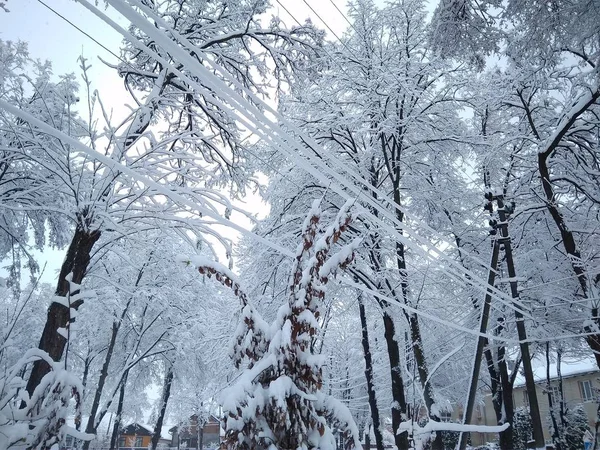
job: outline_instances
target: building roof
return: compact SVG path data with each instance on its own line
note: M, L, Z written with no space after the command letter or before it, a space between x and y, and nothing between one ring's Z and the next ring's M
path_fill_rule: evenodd
M563 378L565 378L595 372L600 372L594 359L566 359L561 362L561 374ZM537 359L533 361L534 366L533 370L534 374L535 383L545 382L547 378L547 371L545 363L541 364ZM525 386L525 379L521 369L515 380L515 387ZM550 365L550 376L552 380L558 378L558 366L555 362Z

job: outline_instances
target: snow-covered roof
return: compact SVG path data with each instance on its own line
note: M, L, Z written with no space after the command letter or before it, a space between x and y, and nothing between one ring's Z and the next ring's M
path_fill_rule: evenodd
M598 367L594 359L581 359L577 360L571 359L566 359L561 362L561 374L563 378L579 375L592 372L598 372ZM545 382L547 378L547 373L546 364L534 359L533 366L534 378L536 382ZM521 369L515 380L515 387L521 386L525 386L525 379ZM558 378L557 365L556 363L550 363L550 375L551 379Z

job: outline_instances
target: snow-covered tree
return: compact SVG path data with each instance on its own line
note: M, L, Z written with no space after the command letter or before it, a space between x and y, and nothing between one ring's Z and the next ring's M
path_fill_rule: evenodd
M337 272L351 263L360 240L355 240L331 254L334 245L353 220L350 209L354 201L347 201L331 225L319 233L320 201L316 200L304 222L290 277L288 299L279 309L275 320L269 327L251 305L235 276L225 268L203 259L192 258L188 261L195 265L202 274L213 275L222 283L231 288L242 301L243 310L234 340L233 357L237 366L248 360L248 365L234 385L224 393L226 440L228 448L253 449L281 448L332 449L337 448L335 438L328 423L335 427L341 435L344 449L359 447L358 431L349 410L341 403L323 392L323 359L314 345L320 329L318 320L323 313L324 286Z

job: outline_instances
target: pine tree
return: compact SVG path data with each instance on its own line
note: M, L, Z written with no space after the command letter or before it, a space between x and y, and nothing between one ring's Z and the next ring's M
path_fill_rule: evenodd
M528 408L522 407L515 410L512 426L513 428L513 436L514 450L526 450L528 441L529 441L532 434L532 428Z

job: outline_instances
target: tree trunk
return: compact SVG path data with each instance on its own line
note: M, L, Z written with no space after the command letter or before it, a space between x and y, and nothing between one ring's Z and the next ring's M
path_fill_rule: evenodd
M505 209L502 196L498 196L497 198L500 229L505 252L510 289L514 307L514 312L522 359L524 375L526 383L527 394L529 402L530 414L532 425L533 438L537 449L545 448L545 441L543 433L543 427L538 403L529 347L523 314L521 312L518 305L519 295L517 283L516 272L512 254L512 249L510 236L508 230L508 215ZM512 401L512 382L511 384L511 403Z
M165 375L159 413L155 426L154 431L151 442L151 449L156 450L159 442L160 437L167 406L169 400L173 378L173 366L170 362Z
M407 432L397 433L399 426L406 417L406 401L404 391L404 386L401 372L400 351L395 332L395 325L392 318L384 307L383 315L384 329L384 337L386 341L389 359L393 403L392 406L392 429L395 434L395 443L399 450L407 450L409 447Z
M89 265L91 249L100 237L100 231L87 231L78 225L61 268L55 295L66 298L70 293L70 284L65 277L72 272L72 283L81 284ZM70 319L70 311L68 307L53 301L48 308L46 323L39 344L39 348L47 353L55 361L59 361L62 357L66 342L66 338L59 334L57 330L68 326ZM50 367L45 361L37 360L33 365L32 371L27 384L26 390L31 396L44 376L50 372ZM77 310L84 300L79 300L71 304L71 308Z
M361 323L362 335L362 343L365 361L365 376L367 384L368 398L371 414L372 421L374 428L374 432L377 450L384 450L383 437L381 431L381 425L375 392L373 373L372 355L371 354L368 333L366 314L362 297L359 293L358 301L359 307L359 314Z
M487 340L483 335L487 333L488 324L490 312L492 295L492 289L494 285L498 266L499 250L499 242L494 238L492 245L492 253L490 266L487 280L488 288L485 295L480 320L480 325L479 332L481 333L477 341L475 356L471 376L466 406L463 418L463 424L470 424L472 419L479 376L482 359ZM465 450L469 436L469 432L461 432L457 446L458 450ZM474 302L475 308L478 303Z
M588 279L587 274L581 259L581 254L574 237L573 233L569 228L557 205L553 186L550 180L550 174L547 162L550 153L540 153L538 156L538 168L544 193L546 198L546 207L550 214L561 235L563 247L570 261L571 267L578 280L584 298L589 298L588 291ZM600 331L600 319L598 309L594 307L591 311L592 315L591 320L594 324L596 328L586 327L586 333L594 333L586 336L586 341L594 355L598 368L600 368Z
M204 423L201 424L203 425L199 427L199 433L198 431L199 436L198 443L198 449L201 450L203 449L203 429Z
M500 375L502 403L502 408L498 422L499 424L510 423L511 426L499 434L499 445L502 450L514 450L514 434L512 425L514 420L513 384L512 380L508 373L508 369L506 361L505 347L500 347L497 365L498 364Z
M512 424L514 416L514 405L512 397L514 378L509 375L508 371L508 367L504 359L506 352L505 347L499 345L496 350L497 360L494 360L494 356L488 342L484 353L491 383L492 402L498 426L508 422ZM499 444L501 450L514 450L512 426L507 429L499 433ZM499 333L501 325L495 328L495 333ZM517 374L517 367L515 367L514 374ZM508 395L509 402L504 401Z
M401 370L400 351L396 335L395 324L392 317L388 312L389 304L386 300L377 299L382 311L382 315L384 327L384 336L386 344L390 367L390 373L392 396L392 406L391 411L392 425L392 429L396 446L398 450L409 450L409 445L408 432L397 433L400 425L407 417L407 407ZM371 241L370 264L375 273L380 272L382 266L380 250L380 239L378 234L375 233L370 236ZM370 182L373 186L377 186L378 182L378 173L375 169L372 160L372 165L370 169ZM390 283L386 281L387 286L395 299L396 295ZM378 210L372 210L373 214L378 218ZM373 198L377 201L377 195L373 193ZM382 288L379 284L378 290Z
M113 322L111 336L109 344L98 382L88 420L85 432L91 434L95 434L97 429L96 418L105 382L108 375L108 370L113 353L116 340L120 326L120 322ZM83 450L88 450L91 442L86 440L83 445Z
M552 435L552 440L556 450L562 450L562 431L557 421L555 407L551 387L550 357L550 345L547 341L545 350L546 356L546 371L547 393L549 409L553 432Z
M409 325L412 347L415 360L423 393L425 404L428 410L430 420L441 421L433 411L434 401L427 363L423 349L423 344L418 317L415 313L407 313L405 310L405 315L408 321ZM396 260L397 266L401 280L401 287L403 300L405 305L409 305L408 276L405 247L402 242L396 241ZM399 185L394 185L394 200L396 204L396 217L401 224L404 218L404 213L399 209L400 201L400 194ZM435 432L435 437L432 443L431 450L444 450L444 447L441 432ZM396 230L402 235L402 229Z
M110 450L116 450L118 447L118 443L121 426L121 420L124 402L125 392L127 382L128 374L128 369L123 375L122 380L122 384L120 388L116 414L112 433L110 446Z

